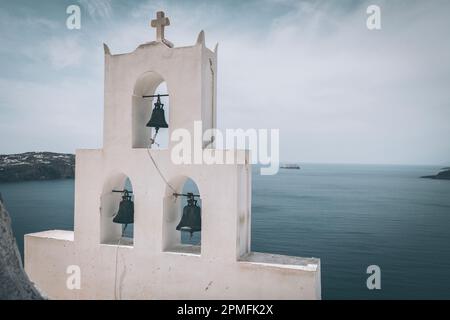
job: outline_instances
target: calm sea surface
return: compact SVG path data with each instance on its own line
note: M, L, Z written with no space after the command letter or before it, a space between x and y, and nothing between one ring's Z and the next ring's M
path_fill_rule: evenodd
M276 176L261 176L255 169L253 177L252 232L252 250L307 257L319 257L322 264L322 295L324 299L409 299L426 298L450 299L450 181L419 179L421 175L435 174L441 168L425 166L391 166L303 164L301 170L281 170ZM73 180L32 182L0 184L0 189L13 221L13 227L19 246L23 251L23 234L50 229L73 229L74 185ZM369 265L378 265L381 269L381 290L371 291L366 288L366 270Z

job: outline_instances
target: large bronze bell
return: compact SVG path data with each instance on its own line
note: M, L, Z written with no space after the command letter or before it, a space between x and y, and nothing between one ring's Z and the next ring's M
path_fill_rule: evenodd
M125 225L134 223L134 204L132 200L131 199L130 191L126 190L124 190L122 195L122 199L119 206L119 209L113 220L114 223L123 224Z
M184 208L182 217L179 223L176 228L176 230L181 231L189 232L191 236L195 232L201 231L201 208L197 204L197 200L194 199L193 193L188 193L188 204Z
M162 104L160 98L160 94L159 96L158 94L156 103L154 104L155 108L153 109L151 117L149 121L146 126L149 127L158 128L156 129L163 128L168 128L168 125L165 119L164 109L163 108L164 104Z

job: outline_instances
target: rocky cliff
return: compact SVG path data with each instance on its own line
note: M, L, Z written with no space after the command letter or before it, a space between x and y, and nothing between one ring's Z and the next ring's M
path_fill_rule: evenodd
M24 270L17 245L11 228L11 223L9 215L4 206L0 195L0 300L30 300L43 299L39 292L29 280Z
M10 182L36 180L44 180L65 179L74 178L75 164L75 156L72 154L65 154L46 152L26 152L28 153L5 155L0 155L0 182Z
M443 180L450 180L450 168L443 168L442 171L435 175L429 176L423 176L422 178L438 179Z

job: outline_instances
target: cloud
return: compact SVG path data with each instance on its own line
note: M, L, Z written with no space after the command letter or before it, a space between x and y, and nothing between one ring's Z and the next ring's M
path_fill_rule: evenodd
M58 69L74 66L78 66L82 62L83 58L87 52L87 49L81 45L79 38L75 36L69 36L65 38L55 38L51 39L44 44L48 59L52 66Z
M68 117L57 113L60 118L50 117L63 127L66 121L70 128L78 128L65 141L65 148L93 146L79 131L84 124L95 141L101 141L101 133L91 119L101 119L102 67L101 42L107 42L113 53L131 52L140 44L154 39L154 30L148 27L155 11L163 9L172 21L165 35L177 46L193 45L200 29L205 29L208 47L219 41L218 123L220 128L281 128L281 158L287 161L385 163L444 163L450 159L450 146L444 138L450 136L450 96L447 92L450 85L450 65L445 63L450 56L450 44L447 40L450 23L446 15L450 4L444 0L431 3L420 1L377 1L382 9L382 31L369 31L366 27L366 8L372 2L266 0L262 6L259 2L220 3L214 2L140 2L127 7L121 2L120 15L107 28L83 26L84 33L76 38L71 34L52 35L36 53L37 61L49 61L58 72L46 85L57 90L63 108L69 108ZM17 115L27 109L4 107L15 105L13 92L18 96L29 84L23 82L20 90L6 81L0 87L0 92L11 91L8 101L0 100L0 110L11 112L9 132L22 132L21 127L33 124L17 120ZM55 107L44 112L60 112L51 96L55 92L39 87L33 95L45 104ZM100 19L111 17L116 4L107 3L87 10ZM41 145L42 139L34 141L34 145ZM59 79L67 85L54 84ZM56 136L50 140L61 144ZM8 148L3 141L0 148ZM49 124L43 131L50 132ZM86 120L94 111L95 116Z
M365 28L365 5L347 12L338 11L331 5L305 4L277 17L264 37L253 37L241 34L225 38L226 43L221 42L219 70L221 84L219 102L222 118L219 122L223 127L281 127L282 158L297 161L324 162L404 163L433 163L449 161L450 148L446 146L445 136L450 136L450 127L447 120L450 113L450 97L445 88L450 85L450 67L442 65L442 58L450 56L449 43L442 40L447 36L450 25L443 12L437 12L434 6L423 4L396 6L383 2L384 30L373 34ZM438 54L441 59L431 58Z
M90 81L71 78L64 79L59 82L47 83L37 83L24 80L0 79L0 89L2 95L0 99L0 135L10 139L2 139L1 144L2 150L8 149L12 152L22 152L34 150L47 150L65 152L72 152L79 146L95 148L101 144L102 120L102 98L101 85ZM94 90L86 90L86 88L94 88Z
M29 53L35 45L39 43L38 37L29 37L30 34L41 36L42 35L51 33L58 29L58 24L52 20L44 17L27 14L19 18L16 16L5 10L0 10L0 36L1 40L0 53L11 55L23 54L32 57Z
M96 22L97 22L102 19L111 19L113 11L112 10L111 0L94 0L96 1L88 0L78 0L78 2L87 12L92 19Z

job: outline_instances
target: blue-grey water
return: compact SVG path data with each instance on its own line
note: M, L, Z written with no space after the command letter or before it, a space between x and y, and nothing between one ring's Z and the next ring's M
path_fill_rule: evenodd
M301 170L281 170L276 176L260 176L255 168L253 176L252 231L252 250L307 257L313 256L322 259L322 295L324 299L450 299L450 181L423 179L418 177L436 173L441 168L428 166L388 166L303 164ZM72 180L0 184L0 189L12 218L14 231L21 251L23 247L23 234L50 229L73 229L73 217L74 184ZM381 290L368 290L366 286L366 270L369 265L378 265L381 269Z

